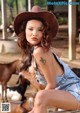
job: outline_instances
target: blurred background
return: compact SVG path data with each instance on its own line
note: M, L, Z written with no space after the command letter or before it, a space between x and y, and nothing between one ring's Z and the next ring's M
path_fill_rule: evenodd
M15 35L13 26L14 20L17 14L24 11L30 11L33 5L37 5L41 6L42 10L45 11L49 11L53 13L57 17L59 24L59 30L56 37L55 37L52 45L57 48L59 48L62 52L62 57L67 58L70 60L74 60L78 59L79 61L80 57L80 53L76 53L76 49L80 47L80 0L0 0L0 53L11 52L13 50L17 52L20 50L18 49L17 51L16 48L17 44L14 42L17 42L16 33ZM70 2L75 3L74 5L64 4L53 4L54 2L59 3L59 2L70 3ZM9 48L9 52L8 50ZM3 42L4 41L6 42Z

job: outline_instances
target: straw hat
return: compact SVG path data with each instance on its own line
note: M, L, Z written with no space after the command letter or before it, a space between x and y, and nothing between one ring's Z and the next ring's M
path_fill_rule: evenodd
M40 18L47 22L47 23L49 26L50 32L52 33L53 39L56 35L58 30L58 23L56 18L54 14L50 12L46 11L42 11L41 9L42 8L37 5L36 5L34 6L33 6L31 11L29 12L23 12L17 15L14 22L14 30L17 35L19 34L19 29L21 25L21 22L25 20L29 20L29 18Z

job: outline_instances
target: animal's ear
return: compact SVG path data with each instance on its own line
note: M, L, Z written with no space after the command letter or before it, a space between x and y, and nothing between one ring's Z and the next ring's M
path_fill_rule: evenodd
M27 85L30 85L30 81L29 80L24 78L21 73L19 73L19 77L17 82L20 83L22 82L22 80L26 82Z
M22 75L19 75L18 82L17 80L16 84L20 84L21 83Z

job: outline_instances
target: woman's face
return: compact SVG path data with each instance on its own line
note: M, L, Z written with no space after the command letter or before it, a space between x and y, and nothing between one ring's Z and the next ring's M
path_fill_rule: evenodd
M37 44L40 43L43 36L43 25L41 21L37 20L29 20L26 25L26 29L25 30L26 34L26 38L27 40L32 46Z

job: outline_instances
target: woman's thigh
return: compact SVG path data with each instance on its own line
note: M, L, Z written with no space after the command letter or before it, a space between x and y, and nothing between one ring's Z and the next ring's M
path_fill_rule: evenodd
M39 95L42 95L38 97L41 97L40 100L41 100L42 97L42 99L45 104L46 103L47 106L52 106L63 109L70 110L75 110L80 109L80 102L76 100L76 99L73 95L68 92L61 90L54 90L50 89L52 90L44 90L39 92Z

